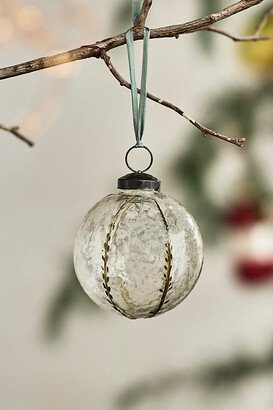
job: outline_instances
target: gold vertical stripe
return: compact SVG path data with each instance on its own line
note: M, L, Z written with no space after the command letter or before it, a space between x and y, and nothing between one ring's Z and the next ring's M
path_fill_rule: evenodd
M154 200L159 211L164 224L166 230L165 255L165 263L164 268L165 272L163 276L163 285L161 289L159 290L162 294L159 305L158 306L155 310L151 312L151 316L149 317L153 317L157 315L161 310L162 309L164 304L167 303L166 299L168 291L169 291L172 285L172 279L171 275L172 265L172 259L173 259L169 233L169 227L167 221L163 212L160 206L156 200Z
M113 297L111 293L111 288L109 284L110 279L109 276L109 270L108 263L109 259L110 243L114 229L115 229L118 218L121 212L125 209L126 205L130 204L136 196L130 196L127 200L122 203L119 208L115 215L112 217L108 232L106 235L106 239L104 243L103 256L102 255L103 264L103 268L102 266L103 271L102 273L103 285L108 302L113 306L113 308L124 316L130 318L121 307L119 307L117 303L113 300Z

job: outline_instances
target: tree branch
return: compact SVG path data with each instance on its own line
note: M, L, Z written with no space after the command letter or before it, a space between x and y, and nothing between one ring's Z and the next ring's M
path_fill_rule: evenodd
M178 114L183 117L198 129L202 132L203 136L207 136L209 135L230 143L240 147L244 146L245 138L232 138L219 133L204 126L198 122L193 119L182 110L173 104L167 101L153 95L147 92L147 98L153 101L174 111ZM106 52L103 52L101 57L112 74L117 80L121 86L131 89L131 84L123 78L117 70L113 65L111 60L109 56ZM137 89L138 93L140 93L140 89Z
M125 44L125 34L123 33L116 36L98 42L90 45L86 45L69 51L46 57L40 58L23 63L0 69L0 80L22 75L36 71L41 70L70 62L89 58L93 57L97 58L101 57L102 52L110 50ZM178 37L179 35L189 33L197 32L204 28L208 27L217 22L255 6L263 2L265 0L242 0L216 12L201 18L188 22L182 24L153 29L151 31L151 39ZM146 0L142 9L143 13L142 18L145 22L151 1ZM140 40L144 37L142 32L135 32L135 40ZM141 24L144 22L141 19Z
M28 145L28 146L33 147L34 145L34 143L30 140L20 133L19 128L19 126L15 126L9 127L2 124L0 124L0 129L9 133L13 135L17 138L19 139Z
M273 36L262 36L261 34L263 30L273 16L273 7L266 12L266 13L257 27L256 31L253 35L245 36L237 36L227 32L221 29L215 28L211 26L203 28L199 31L207 31L216 33L227 37L232 40L236 42L249 42L264 41L268 41L273 40Z
M144 0L140 14L139 18L135 26L135 28L136 32L141 33L143 33L143 31L148 14L153 2L153 0Z
M265 27L270 20L273 16L273 7L271 8L270 8L264 16L263 18L257 27L255 34L258 36L259 34L260 36L262 32Z
M237 36L227 32L221 29L219 29L212 27L208 27L201 30L199 31L207 31L216 33L224 36L234 41L235 42L247 42L266 41L271 41L273 40L273 36L261 36L258 34L257 36L256 34L248 36Z

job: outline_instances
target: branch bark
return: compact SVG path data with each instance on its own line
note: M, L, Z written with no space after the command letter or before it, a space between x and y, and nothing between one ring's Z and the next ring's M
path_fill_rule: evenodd
M86 45L72 50L50 56L40 58L23 63L0 69L0 80L22 75L75 61L94 57L103 59L108 68L121 85L129 89L131 88L131 84L124 79L114 67L107 52L126 43L125 32L116 36L102 40L90 45ZM182 34L192 33L203 30L211 31L225 36L235 41L254 41L269 40L273 39L272 37L260 35L263 29L273 14L273 7L266 13L263 19L257 28L255 35L246 37L232 35L223 30L212 27L214 23L262 3L265 0L241 0L225 8L206 16L186 23L153 29L151 30L150 35L151 39L178 37ZM206 127L192 118L178 107L167 101L148 93L147 97L151 100L174 111L187 120L203 133L204 136L210 135L238 146L243 146L246 138L232 138L219 133ZM143 37L143 31L148 14L154 0L144 0L139 18L134 27L134 40L141 40ZM0 129L7 131L26 143L30 146L34 146L33 142L28 139L21 134L18 126L14 127L8 127L0 124Z
M272 6L265 14L258 26L254 34L253 35L245 36L237 36L220 29L212 27L213 26L206 27L200 30L205 31L213 32L227 37L235 42L247 42L266 41L273 40L273 36L262 36L261 33L268 23L273 16L273 8Z
M0 124L0 129L7 132L11 134L25 143L29 146L32 147L34 146L34 143L23 135L21 133L19 130L19 126L15 126L9 127L2 124Z
M97 58L101 57L102 52L110 50L125 44L125 32L118 35L95 43L90 45L85 45L81 47L58 54L40 58L0 69L0 80L22 75L78 60L81 60L93 57ZM201 18L188 22L182 24L152 29L151 34L152 39L178 37L183 34L196 32L208 27L217 22L255 6L263 2L265 0L242 0L216 12ZM142 10L141 24L146 20L147 14L152 3L151 1L145 1ZM135 40L141 40L143 37L143 32L136 30L135 35Z
M140 34L141 33L143 33L143 31L146 21L148 14L153 3L153 0L144 0L140 14L139 18L135 26L135 31Z
M260 36L262 32L265 27L270 20L273 16L273 8L272 6L266 13L261 21L257 27L255 34L258 36L259 34Z
M267 41L271 41L273 40L273 36L262 36L258 34L257 36L256 34L249 36L237 36L227 32L221 29L216 28L212 27L208 27L201 30L203 31L207 31L216 33L226 37L234 41L235 42L248 42Z
M235 145L241 147L245 144L245 138L232 138L219 133L206 127L192 118L177 106L150 93L147 93L147 98L157 103L174 111L178 114L183 117L198 129L199 129L204 136L212 136ZM114 66L108 54L104 52L101 57L104 61L107 67L116 80L118 81L120 85L125 87L131 90L131 84L123 78ZM141 89L137 89L138 93L140 94Z

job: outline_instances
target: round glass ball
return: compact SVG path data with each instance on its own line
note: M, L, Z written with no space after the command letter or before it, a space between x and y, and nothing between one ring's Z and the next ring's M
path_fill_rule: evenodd
M91 208L85 217L76 239L74 251L74 263L77 276L84 290L92 300L104 309L111 310L130 319L149 318L159 315L176 307L181 301L187 297L195 285L202 269L203 255L202 239L198 227L193 218L181 204L172 198L155 190L127 189L108 195Z

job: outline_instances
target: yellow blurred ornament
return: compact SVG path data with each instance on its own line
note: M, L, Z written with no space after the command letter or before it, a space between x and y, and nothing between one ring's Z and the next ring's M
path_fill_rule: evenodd
M273 41L266 40L264 41L255 41L241 42L239 46L239 53L242 61L248 66L255 70L258 74L267 75L273 75ZM262 30L259 36L273 36L273 18L271 18ZM252 21L251 23L247 25L245 32L246 35L251 35L256 32L257 24Z

